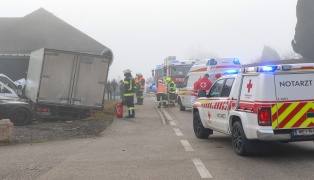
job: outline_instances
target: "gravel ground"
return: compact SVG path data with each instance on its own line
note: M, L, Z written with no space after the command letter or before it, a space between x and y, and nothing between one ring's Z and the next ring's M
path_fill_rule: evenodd
M38 120L33 122L29 125L19 126L14 126L13 132L14 134L14 143L29 143L50 141L57 140L63 140L77 138L86 138L90 137L97 136L111 125L115 117L115 106L120 100L105 100L105 107L103 111L95 111L95 114L93 116L86 119L64 121L66 120Z
M55 140L62 140L74 138L85 138L94 136L98 136L98 135L112 124L113 118L108 119L97 119L87 120L89 119L84 120L62 121L38 122L34 122L30 125L20 126L14 126L14 138L16 143L20 143L41 142Z

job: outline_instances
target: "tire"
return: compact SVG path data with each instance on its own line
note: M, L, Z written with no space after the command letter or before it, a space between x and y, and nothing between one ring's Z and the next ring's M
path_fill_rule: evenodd
M180 111L185 111L186 109L182 104L181 99L179 99L178 102Z
M238 121L234 123L232 127L232 144L233 148L236 153L237 154L241 156L245 156L249 154L246 149L247 146L249 146L249 140L247 139L242 126L241 122Z
M78 119L84 119L88 117L87 115L87 111L85 110L81 110L83 111L79 111L78 114Z
M205 139L209 137L209 135L213 133L214 132L210 129L205 128L202 123L198 112L196 112L193 117L193 124L194 132L197 138L201 139Z
M17 109L15 110L14 110L10 119L12 123L16 126L20 126L28 124L30 124L32 120L31 113L25 109Z

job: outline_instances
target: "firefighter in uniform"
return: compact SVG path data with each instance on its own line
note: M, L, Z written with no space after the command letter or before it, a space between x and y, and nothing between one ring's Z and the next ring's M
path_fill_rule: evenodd
M167 90L169 103L172 105L175 105L176 97L176 84L172 81L170 77L168 77L166 78L167 86Z
M123 71L125 77L124 82L124 91L123 104L127 106L128 108L128 116L125 116L125 118L134 118L135 116L134 99L135 81L131 74L131 70L129 69L127 69Z
M137 73L137 78L135 80L136 85L137 89L136 94L137 99L137 103L135 104L142 105L143 105L143 94L145 87L145 80L142 75L141 73Z
M165 86L162 82L162 80L158 80L157 83L156 92L158 107L159 108L160 108L162 103L164 107L168 106L166 104L166 91Z

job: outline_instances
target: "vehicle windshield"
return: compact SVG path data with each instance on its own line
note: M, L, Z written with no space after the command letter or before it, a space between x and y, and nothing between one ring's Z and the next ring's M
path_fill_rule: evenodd
M188 73L192 66L192 64L188 64L190 65L177 65L173 67L171 71L172 77L180 78L184 78Z
M155 72L155 77L158 77L156 78L161 77L162 77L162 69L156 69Z

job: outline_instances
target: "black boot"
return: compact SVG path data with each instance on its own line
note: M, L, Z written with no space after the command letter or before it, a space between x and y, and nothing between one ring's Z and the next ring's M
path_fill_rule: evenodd
M128 110L128 116L123 117L126 118L133 118L132 115L132 111L130 110Z
M139 105L143 105L143 99L140 99L139 104Z
M133 110L135 109L131 110L132 115L131 113L131 118L134 118L135 116L135 110Z

